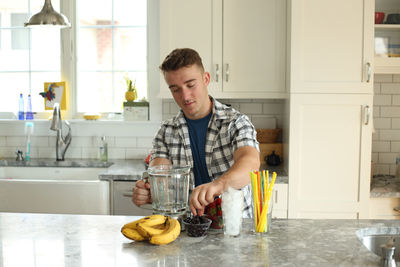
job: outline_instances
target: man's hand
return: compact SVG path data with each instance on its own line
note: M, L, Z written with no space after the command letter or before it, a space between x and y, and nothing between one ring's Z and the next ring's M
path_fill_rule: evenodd
M142 180L140 180L135 183L135 187L133 189L132 201L135 205L140 206L144 204L151 203L150 184L148 183L146 183Z
M190 199L190 209L194 216L198 215L201 216L204 214L204 210L207 205L213 202L215 197L223 193L224 187L223 183L222 183L217 179L213 181L212 182L200 185L195 188L192 192Z

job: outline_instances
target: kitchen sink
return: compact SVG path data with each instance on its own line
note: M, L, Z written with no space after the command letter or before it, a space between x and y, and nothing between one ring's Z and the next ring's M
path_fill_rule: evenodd
M395 248L394 258L396 262L400 262L400 227L393 227L389 228L384 227L380 228L366 228L358 230L356 234L362 243L366 248L380 257L382 257L382 245L392 244Z
M25 167L6 166L0 168L0 212L21 212L44 213L79 214L97 214L105 215L110 214L110 186L108 181L99 180L99 174L107 168L85 167Z

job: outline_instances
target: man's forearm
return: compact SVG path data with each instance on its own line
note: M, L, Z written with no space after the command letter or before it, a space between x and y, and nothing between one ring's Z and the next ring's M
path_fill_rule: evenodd
M260 166L259 153L255 148L251 147L240 147L234 154L234 163L230 169L224 174L214 181L223 184L224 192L228 187L232 187L238 189L242 188L250 183L250 172L254 170L258 170Z

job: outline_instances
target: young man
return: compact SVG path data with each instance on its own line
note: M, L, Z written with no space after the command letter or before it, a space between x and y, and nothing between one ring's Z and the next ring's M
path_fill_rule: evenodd
M195 215L203 215L205 207L214 201L215 197L220 195L229 187L244 190L245 204L244 217L251 217L251 198L249 186L250 180L249 173L253 170L259 170L259 151L255 128L246 116L227 106L222 104L209 96L207 87L210 82L210 74L205 71L200 57L197 52L191 49L185 48L172 51L165 59L160 68L169 87L174 100L181 109L177 116L164 122L155 137L153 143L153 151L150 166L162 164L185 165L190 165L192 169L190 204L190 210ZM132 201L138 206L151 202L149 185L139 180L134 187Z

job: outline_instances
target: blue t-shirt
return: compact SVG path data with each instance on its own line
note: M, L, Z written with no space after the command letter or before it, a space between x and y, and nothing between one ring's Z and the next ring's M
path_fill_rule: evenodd
M195 120L191 120L187 118L186 119L189 131L190 142L192 153L194 165L193 171L195 179L195 186L210 182L211 180L209 177L207 168L205 160L205 149L206 137L208 126L212 113L211 111L207 116L201 119Z

